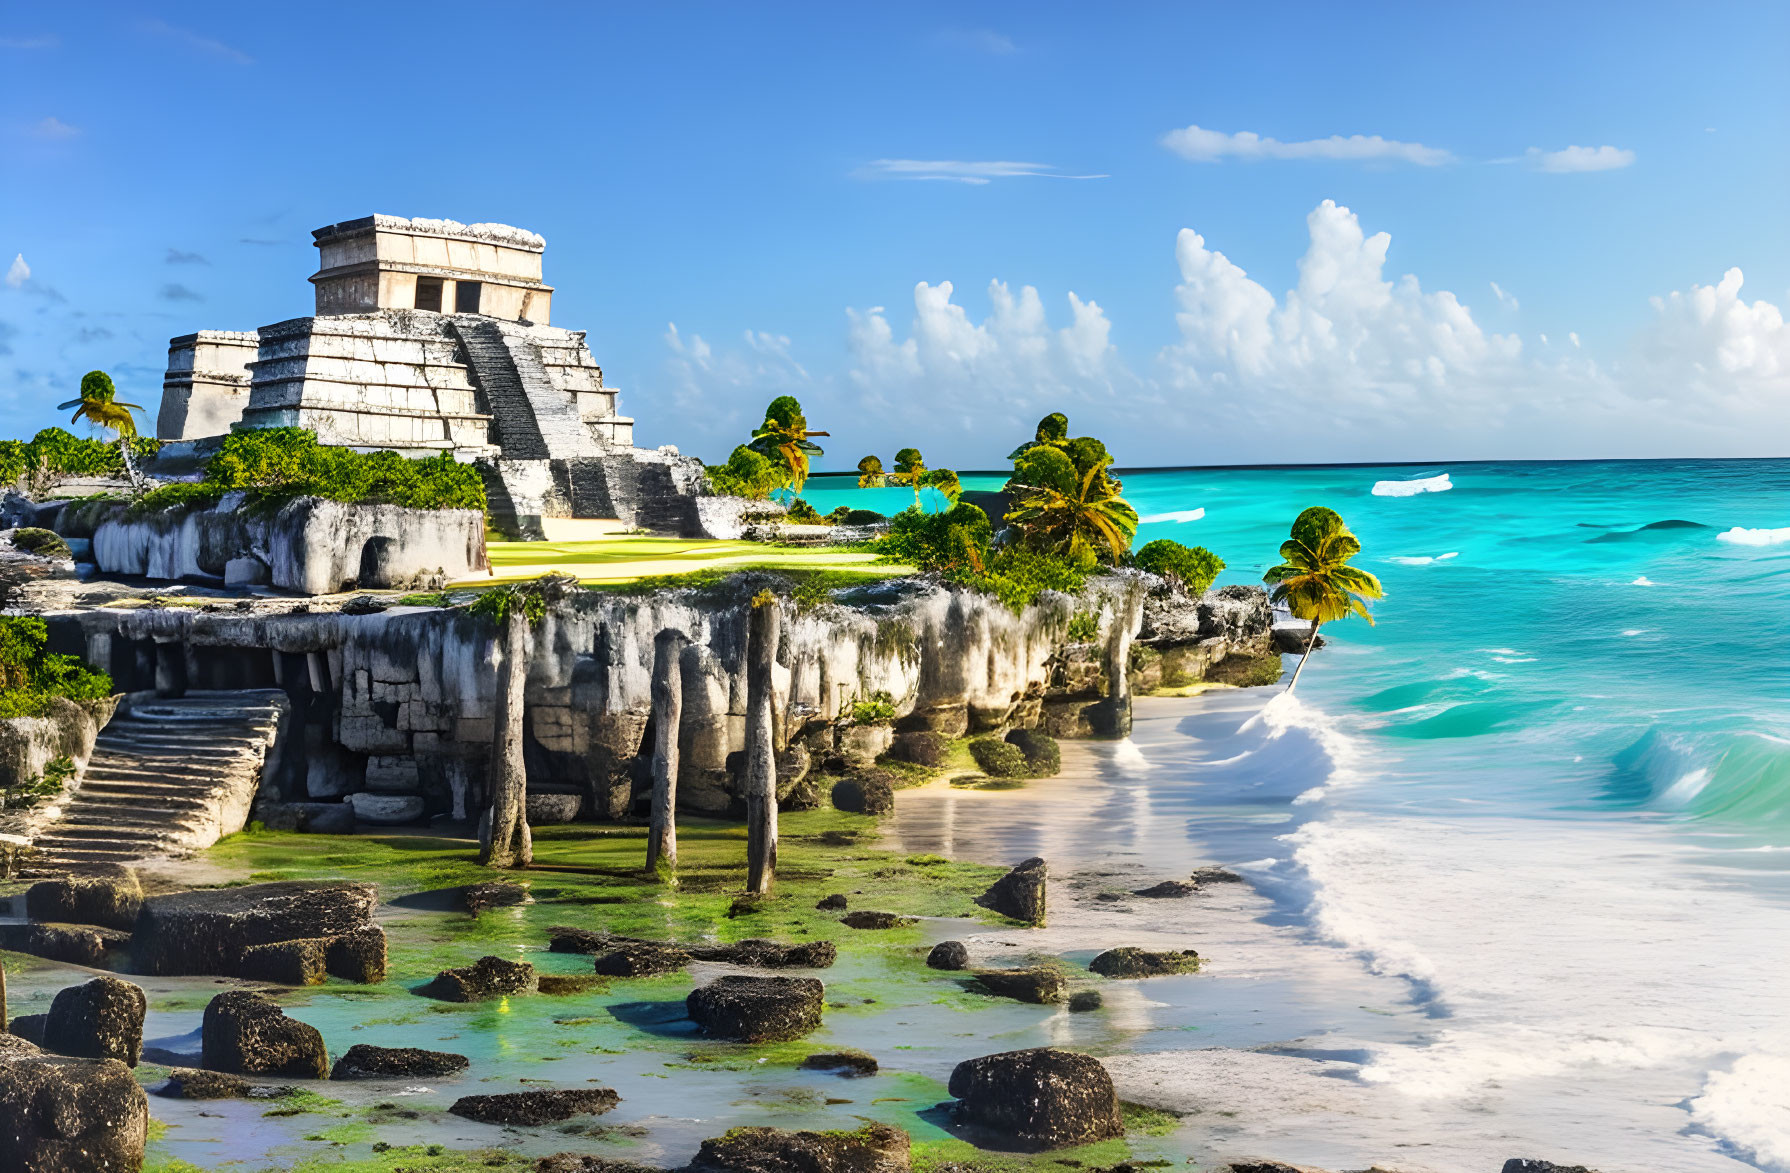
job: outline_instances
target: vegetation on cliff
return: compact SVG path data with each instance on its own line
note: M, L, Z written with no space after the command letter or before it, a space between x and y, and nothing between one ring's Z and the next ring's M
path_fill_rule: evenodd
M59 696L74 700L98 700L111 695L112 681L107 674L89 669L78 657L47 652L48 630L43 619L32 616L0 616L0 718L42 716L49 710L51 698Z
M252 508L276 509L294 499L311 496L348 503L388 504L418 509L486 509L486 496L482 480L473 466L456 462L449 453L413 460L390 450L362 454L349 448L320 444L314 431L284 427L237 431L224 438L219 449L208 460L202 482L167 485L146 494L133 505L133 512L144 514L215 504L226 492L242 490Z
M44 494L62 477L116 477L125 473L124 459L119 445L98 440L78 438L59 426L41 430L30 441L0 440L0 483L7 485L23 484L33 494ZM160 441L144 437L134 437L128 442L134 458L147 458L160 449Z

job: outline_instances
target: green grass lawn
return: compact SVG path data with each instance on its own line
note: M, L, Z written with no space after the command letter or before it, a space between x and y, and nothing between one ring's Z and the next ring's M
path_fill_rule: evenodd
M488 547L493 574L474 576L452 585L469 587L536 578L549 573L568 573L587 584L623 584L647 578L710 570L728 571L763 568L859 573L874 578L914 573L911 567L878 563L876 554L837 547L782 547L756 542L620 535L595 540L560 542L491 542Z

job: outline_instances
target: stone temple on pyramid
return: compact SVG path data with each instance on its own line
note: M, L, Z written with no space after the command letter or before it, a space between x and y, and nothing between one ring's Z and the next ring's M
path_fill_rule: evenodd
M626 527L689 535L705 531L701 463L668 447L650 451L633 446L633 419L618 413L618 399L586 345L584 332L550 325L553 288L543 280L543 237L506 225L375 215L327 226L312 233L321 258L313 283L316 313L245 332L207 330L172 338L157 429L169 458L203 457L209 440L239 428L294 426L314 430L323 443L425 456L445 452L478 465L486 481L493 525L521 538L570 532L568 519L610 519Z

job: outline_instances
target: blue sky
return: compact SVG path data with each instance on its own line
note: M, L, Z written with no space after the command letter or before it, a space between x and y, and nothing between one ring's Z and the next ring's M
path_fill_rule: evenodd
M0 397L21 435L52 422L87 368L111 369L128 399L154 407L169 336L198 328L247 329L310 312L311 228L372 212L512 223L545 234L556 324L583 329L645 442L723 457L774 394L794 392L835 439L822 466L850 467L863 452L918 442L934 460L987 468L1044 412L1060 408L1129 463L1785 454L1790 418L1790 242L1783 202L1790 185L1790 8L1782 4L1436 5L735 4L123 5L10 5L0 20Z

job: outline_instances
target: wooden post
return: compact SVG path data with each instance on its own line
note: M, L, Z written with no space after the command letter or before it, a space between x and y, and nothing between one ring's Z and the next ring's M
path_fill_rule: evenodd
M749 609L747 651L746 793L748 826L748 892L761 895L769 894L774 880L777 849L777 784L773 730L773 667L776 659L780 627L780 605L776 598L767 594L753 600Z
M677 853L675 816L679 762L679 738L682 704L681 655L688 642L683 632L666 628L655 637L651 687L651 700L655 735L654 739L652 804L646 863L648 872L662 872L668 879L675 880Z
M508 617L504 642L504 670L498 682L489 773L491 807L480 862L491 867L522 868L532 863L532 844L526 809L526 776L523 748L525 696L528 659L533 635L521 602L515 603Z

